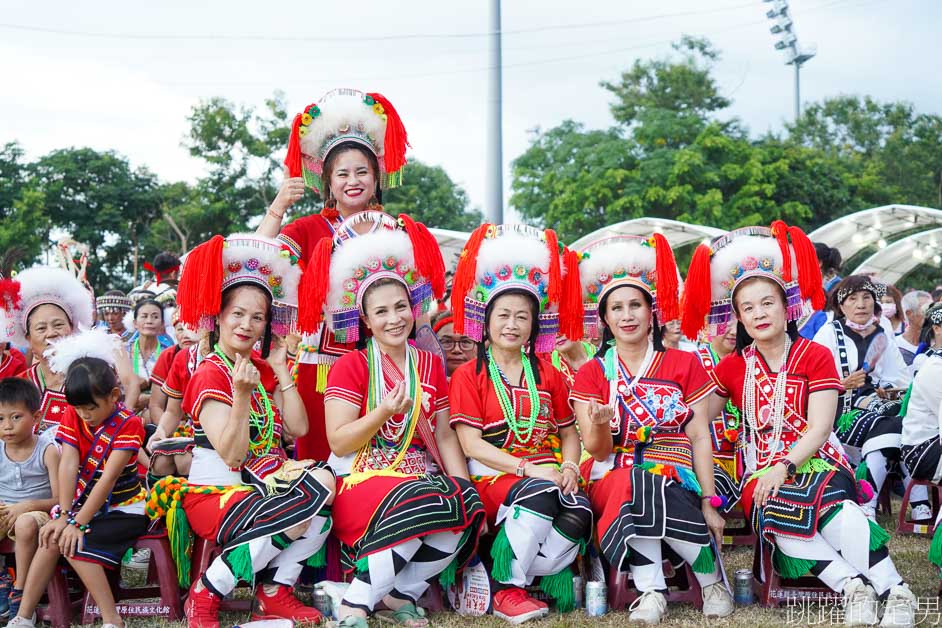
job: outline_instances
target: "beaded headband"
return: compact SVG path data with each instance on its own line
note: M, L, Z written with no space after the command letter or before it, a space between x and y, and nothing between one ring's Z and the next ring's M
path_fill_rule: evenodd
M882 297L886 295L887 291L886 285L878 282L868 281L856 287L852 288L845 287L838 290L836 295L838 303L842 304L849 296L855 292L864 291L870 292L875 301L879 301Z
M117 311L127 311L132 309L132 303L130 298L124 295L103 295L96 298L96 307L100 312Z

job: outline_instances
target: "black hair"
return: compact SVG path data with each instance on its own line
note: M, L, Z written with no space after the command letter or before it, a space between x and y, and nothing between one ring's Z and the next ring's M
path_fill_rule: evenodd
M516 295L525 297L530 307L531 317L531 328L528 340L529 348L527 355L536 384L540 385L541 381L536 350L536 342L539 332L539 318L540 312L539 303L534 295L522 289L508 289L491 298L487 305L485 310L484 325L482 341L477 344L476 372L480 373L482 368L487 364L487 342L489 338L489 325L494 305L501 297L509 295Z
M735 300L735 291L739 289L742 285L741 283L734 291L732 298L732 306L737 316L736 341L735 351L741 356L744 349L752 344L754 340L747 332L742 322L738 320L739 316L738 307ZM783 305L783 309L787 309L787 299L783 288L776 281L762 277L753 277L744 281L744 283L755 279L764 281L775 287ZM799 336L798 326L796 321L788 321L786 325L786 333L792 342L796 342Z
M364 349L369 338L370 334L364 319L366 315L365 311L368 296L377 288L387 285L396 285L401 287L406 293L406 297L409 302L411 307L411 299L408 288L400 281L389 277L377 280L366 289L361 300L361 305L360 309L361 315L358 322L359 328L359 337L356 344L357 349ZM414 340L416 336L416 322L414 321L408 336L409 340Z
M600 348L598 356L603 359L609 348L614 346L614 334L604 320L607 309L607 303L609 296L616 290L610 290L603 296L598 305L598 311L599 323L602 329L602 336ZM665 351L663 340L662 326L659 324L657 314L653 307L653 300L650 294L645 290L637 288L642 294L645 302L651 310L651 321L652 325L651 330L653 348L657 351Z
M935 333L932 327L936 324L931 319L930 314L934 314L938 310L942 309L942 303L934 303L927 308L924 319L919 338L921 343L928 345L935 341Z
M844 314L841 308L841 302L837 296L841 293L845 293L845 301L852 293L860 291L870 291L867 286L876 284L876 281L865 275L850 275L841 280L833 289L830 294L827 306L833 313L835 319L844 319ZM874 315L878 317L882 314L882 310L880 298L873 294L874 306Z
M268 358L271 349L272 331L271 327L272 313L272 300L270 294L263 288L257 285L250 283L239 283L227 288L222 292L220 306L220 314L226 308L233 297L236 288L247 286L254 287L265 295L267 304L266 313L266 325L261 346L261 358ZM216 345L219 341L219 328L218 323L210 332L208 340L209 342L209 350L214 351Z
M382 203L382 191L380 183L381 173L376 155L370 150L360 143L352 141L344 141L339 144L330 150L325 159L321 177L322 181L323 197L325 201L330 198L330 179L332 175L334 167L334 163L340 155L351 150L356 150L365 156L371 165L376 180L376 184L373 193L379 203Z
M118 385L118 378L113 368L104 360L94 357L83 357L74 361L69 367L65 377L64 390L67 402L72 406L98 405L96 399L104 398L112 392Z
M836 273L840 271L842 264L842 257L839 250L822 242L815 242L814 245L817 257L821 266L822 274L827 274L830 270Z
M155 270L162 273L175 267L179 267L181 263L179 258L174 254L167 252L161 252L155 256L152 264Z
M7 377L0 379L0 404L11 405L23 405L32 413L37 412L41 406L41 394L37 386L27 379L16 377Z
M125 293L120 290L115 289L111 289L111 290L106 291L103 296L119 296L123 297L127 296Z
M139 311L145 306L150 305L156 307L160 313L161 322L164 322L164 314L163 307L155 300L150 298L140 299L133 307L133 316L136 321Z

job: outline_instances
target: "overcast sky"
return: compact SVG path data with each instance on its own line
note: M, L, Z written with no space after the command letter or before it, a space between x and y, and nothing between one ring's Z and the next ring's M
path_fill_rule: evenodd
M0 2L0 142L18 140L32 159L58 147L79 146L117 150L136 166L145 165L165 180L196 179L203 166L182 148L188 111L201 100L219 95L242 105L258 106L277 89L285 92L292 114L335 86L382 92L395 104L409 132L414 157L443 166L480 209L484 203L488 0L466 2L434 1L276 2L179 0L144 3L121 1L75 2ZM667 55L670 43L685 34L709 37L724 55L715 72L723 93L735 102L731 109L755 134L777 129L793 115L793 70L775 48L765 15L769 5L758 0L598 0L587 2L503 0L504 174L508 188L511 160L527 149L529 129L551 127L570 117L594 128L611 125L607 92L598 86L600 80L613 80L636 59ZM800 44L817 46L817 56L802 70L802 99L806 102L844 94L868 94L880 100L907 100L921 111L941 113L942 84L937 75L942 43L935 29L942 23L942 4L935 0L790 0Z

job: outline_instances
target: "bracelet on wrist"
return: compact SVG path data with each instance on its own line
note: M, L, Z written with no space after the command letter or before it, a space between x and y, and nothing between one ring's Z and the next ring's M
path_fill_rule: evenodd
M728 499L724 496L714 494L714 495L707 496L705 495L701 497L701 501L708 501L713 508L718 509L725 507L728 503Z
M296 384L297 383L293 382L289 384L280 388L280 391L283 393L288 391L296 387Z
M560 472L561 472L568 468L572 469L578 476L580 472L579 466L575 463L571 461L565 461L560 464Z
M276 212L269 208L266 213L270 216L280 221L284 219L284 213L280 214Z
M61 505L56 505L52 507L49 513L51 519L55 520L61 518L63 514L62 511Z
M525 467L528 462L525 458L521 458L516 469L515 473L517 477L525 477Z
M89 532L91 528L89 524L80 524L76 521L74 517L70 517L68 520L68 524L73 526L77 528L80 532L85 533Z

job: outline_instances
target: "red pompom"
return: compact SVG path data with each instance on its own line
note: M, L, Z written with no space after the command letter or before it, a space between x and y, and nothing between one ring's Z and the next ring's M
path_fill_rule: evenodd
M793 279L792 261L791 256L788 238L788 226L781 220L776 220L771 225L771 230L778 243L783 258L782 277L785 283L790 283Z
M863 504L870 502L873 499L875 492L871 484L866 480L858 480L858 503Z
M549 256L549 272L547 297L550 304L559 302L561 295L561 279L560 256L559 245L557 235L553 229L545 229L544 235Z
M396 110L388 99L380 93L367 93L375 102L382 105L386 118L386 129L384 138L383 159L387 174L391 175L399 171L406 163L406 148L409 144L406 130Z
M792 246L795 252L800 293L803 299L810 299L812 306L815 310L822 310L825 305L826 297L823 287L823 281L818 258L813 244L804 232L796 226L790 226L788 231Z
M571 340L578 341L584 337L584 309L582 299L582 290L579 269L579 257L578 253L568 248L564 248L563 260L566 274L562 282L562 291L559 309L560 325L560 333L564 335Z
M306 265L299 284L298 313L298 327L300 332L310 334L316 332L323 317L323 311L330 283L330 267L333 243L331 237L322 237L316 244Z
M21 299L20 296L20 290L21 286L19 282L13 279L0 279L0 308L5 309L8 313L12 313L15 309L19 307Z
M220 312L222 287L224 273L222 258L222 252L225 240L222 236L218 235L196 247L187 255L177 291L177 300L179 320L193 328L198 327L204 317L214 317Z
M475 281L477 268L477 257L481 244L487 233L494 226L489 223L484 223L471 234L461 253L453 279L451 302L451 308L454 318L454 330L457 335L465 333L464 320L464 300Z
M302 114L297 114L294 118L289 138L288 148L284 163L288 170L289 177L298 177L302 176L302 165L299 130L301 126Z
M680 315L678 301L679 283L675 259L669 242L663 234L657 233L653 237L655 246L656 264L655 270L657 283L656 287L658 308L661 316L659 322L662 325L677 319Z
M710 261L711 255L711 248L705 244L700 244L695 250L690 263L684 287L683 302L683 312L681 327L683 334L688 338L695 340L705 324L712 300L712 285Z

